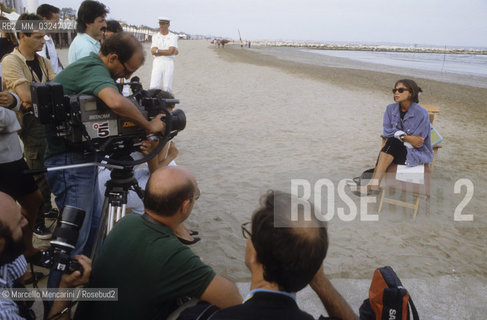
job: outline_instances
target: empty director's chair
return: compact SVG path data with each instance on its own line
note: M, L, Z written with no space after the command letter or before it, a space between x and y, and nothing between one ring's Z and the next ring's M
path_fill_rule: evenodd
M421 197L422 196L430 197L430 182L438 150L442 146L438 145L442 138L432 126L432 133L431 140L433 151L433 159L431 163L424 165L424 175L423 184L402 181L396 179L397 165L393 164L387 169L386 173L381 185L383 186L381 190L378 212L382 212L383 204L385 203L413 209L413 219L415 219L417 214ZM391 198L387 195L390 190L398 191L410 194L414 197L414 201L412 203ZM430 118L430 123L434 125L436 117L439 113L439 106L435 106L423 105L424 108L428 110ZM385 140L383 139L383 145Z

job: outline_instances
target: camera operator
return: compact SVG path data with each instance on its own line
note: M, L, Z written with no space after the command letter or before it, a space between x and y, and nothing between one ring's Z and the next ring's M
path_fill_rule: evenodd
M122 118L129 119L141 127L152 133L164 132L165 124L161 119L161 115L156 116L152 121L148 121L131 101L120 94L114 80L121 77L129 77L144 63L144 58L142 46L133 35L121 32L116 34L105 41L98 54L92 53L65 68L54 80L62 85L66 95L84 94L95 95L101 100L115 113ZM73 169L48 172L47 176L49 185L56 198L56 202L59 208L69 205L81 208L86 214L73 254L80 254L84 248L87 253L90 245L86 246L91 229L95 235L101 208L98 192L96 167L84 167ZM90 162L94 160L92 156L85 156L80 152L71 148L67 141L57 136L53 124L46 126L47 145L45 166L54 166L67 165L78 162ZM49 287L55 287L57 282L55 272L50 272Z
M25 273L27 265L25 258L22 254L24 247L22 239L22 228L27 225L27 221L22 215L18 206L13 198L0 191L0 202L2 206L0 209L0 288L12 288L14 282ZM84 256L78 256L74 258L83 266L83 276L78 270L70 274L64 274L61 280L60 288L73 288L87 283L91 273L91 260ZM0 298L0 319L23 319L16 302L8 298ZM52 317L62 312L70 303L69 301L63 301L55 300L49 314L48 318ZM69 313L64 313L62 317L56 319L69 319Z

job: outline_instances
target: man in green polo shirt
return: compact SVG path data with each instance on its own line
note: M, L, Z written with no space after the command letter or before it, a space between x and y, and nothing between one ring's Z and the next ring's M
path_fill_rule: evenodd
M98 301L83 302L78 306L77 319L165 319L178 307L178 303L185 297L197 298L214 304L220 307L238 305L243 300L234 284L218 275L186 246L181 243L176 235L178 227L188 218L198 196L196 179L188 170L181 167L162 167L152 174L147 184L144 205L146 213L142 216L134 214L126 216L117 223L105 240L99 254L95 260L90 288L118 288L118 302Z
M120 94L114 80L121 77L129 78L144 62L144 58L142 46L133 35L126 33L118 33L106 41L97 55L93 53L71 64L55 77L54 81L63 85L65 94L89 94L97 96L115 113L122 118L128 119L150 132L164 132L165 128L160 115L149 122L131 101ZM56 197L56 203L59 208L69 205L81 208L86 213L73 254L82 253L84 248L88 254L89 248L85 248L91 230L96 231L97 222L101 209L101 202L98 198L97 173L97 167L86 167L59 171L47 172L47 179L52 191ZM80 153L71 150L63 138L57 137L53 127L48 127L46 134L47 145L45 159L45 165L48 167L52 166L67 165L79 162L90 162L94 161L93 157L85 157ZM48 287L55 287L60 277L54 275L51 271Z

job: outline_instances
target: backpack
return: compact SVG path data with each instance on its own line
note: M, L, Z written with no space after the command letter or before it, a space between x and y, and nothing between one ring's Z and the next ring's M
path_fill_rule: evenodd
M360 320L410 320L409 305L411 308L414 320L419 320L419 316L413 302L406 289L404 289L400 280L394 271L389 265L375 270L369 292L369 299L365 299L359 310Z

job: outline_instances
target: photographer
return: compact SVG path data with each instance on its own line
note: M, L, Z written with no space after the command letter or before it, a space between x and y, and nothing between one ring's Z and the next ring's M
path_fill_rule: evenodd
M84 94L95 95L101 100L115 113L122 118L128 119L151 133L164 132L165 124L161 120L161 115L156 116L152 121L148 121L131 101L120 94L114 80L121 77L130 77L144 62L142 46L133 35L126 33L118 33L105 41L98 54L92 53L88 56L80 59L63 70L54 80L62 85L66 95ZM56 196L56 201L59 208L69 205L81 208L86 214L75 249L72 254L80 254L84 248L88 253L89 245L85 248L89 238L90 230L96 231L101 207L97 190L97 167L84 167L60 171L52 171L47 174L48 182L53 192ZM47 136L47 145L45 166L49 167L96 160L93 156L85 156L80 152L71 148L67 141L57 136L54 126L48 124L46 128ZM51 272L49 283L50 287L56 287L56 276Z
M34 115L32 109L32 99L30 89L30 82L43 83L53 80L56 75L49 60L40 56L37 52L42 49L45 43L45 33L39 30L35 31L22 29L22 25L42 20L40 16L33 14L22 14L18 19L16 27L19 44L12 53L4 57L2 62L3 78L6 84L6 89L16 93L21 98L21 107L17 114L22 130L18 133L24 145L24 155L27 165L32 169L41 169L44 164L44 153L46 148L44 127ZM39 174L34 177L44 200L41 206L28 213L27 217L37 237L41 239L49 239L51 234L44 224L43 213L51 211L51 193L44 174ZM29 256L35 254L32 252Z
M0 191L0 202L2 206L0 210L0 288L12 288L14 283L26 270L27 264L22 254L24 247L22 239L22 228L27 225L27 221L21 214L20 209L12 197L6 194ZM73 288L87 283L91 272L91 260L84 256L77 256L76 258L83 268L83 276L78 270L70 274L64 274L61 280L60 288ZM0 298L0 319L23 319L22 315L15 301L8 298ZM68 301L63 301L55 300L49 314L48 318L54 317L56 314L60 314L71 303ZM61 317L56 319L69 319L69 312L65 312Z

